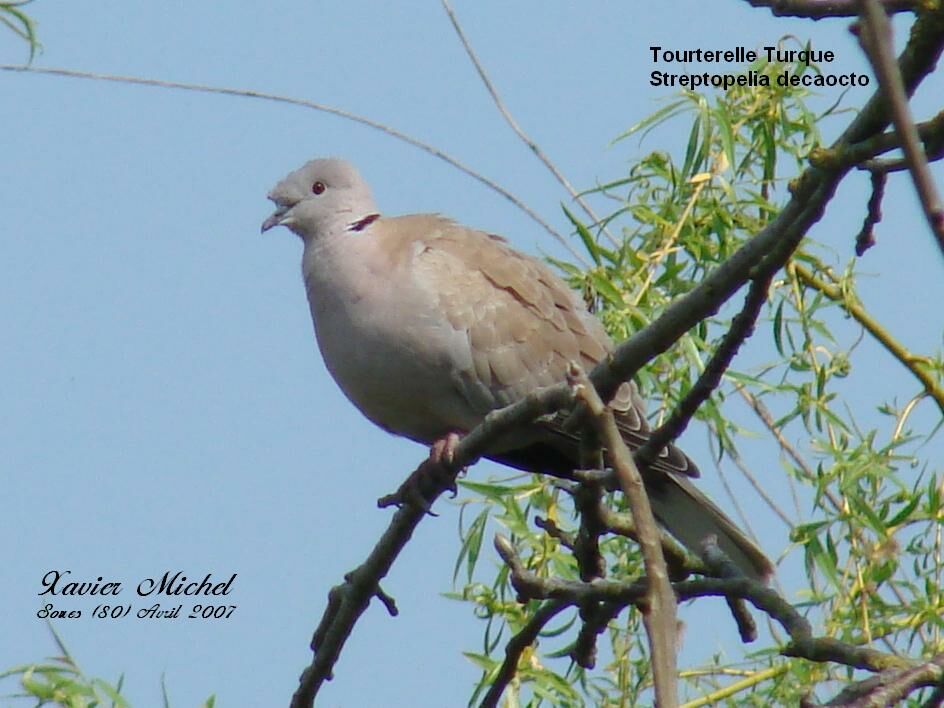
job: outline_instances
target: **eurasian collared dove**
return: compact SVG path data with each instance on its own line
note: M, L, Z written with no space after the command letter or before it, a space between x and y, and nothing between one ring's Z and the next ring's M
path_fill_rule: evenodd
M381 218L366 182L347 161L317 158L287 176L268 195L277 209L262 225L262 231L284 224L304 241L302 269L317 340L328 369L344 393L363 414L385 430L428 445L474 428L489 411L511 404L536 388L561 382L571 360L590 371L614 346L602 327L571 290L545 265L512 249L502 237L464 227L433 213ZM765 579L773 572L768 558L685 476L697 476L697 468L680 450L670 445L644 474L654 514L669 532L697 554L706 535L716 534L721 549L750 577ZM567 473L576 466L577 440L556 421L543 421L521 436L501 441L488 457L525 471ZM633 383L623 385L612 403L624 438L633 450L649 437L644 405Z

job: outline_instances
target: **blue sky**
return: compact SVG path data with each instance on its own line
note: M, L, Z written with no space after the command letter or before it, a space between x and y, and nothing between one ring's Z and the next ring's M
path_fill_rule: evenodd
M138 580L180 570L190 577L238 575L228 601L239 606L231 619L212 621L92 620L89 599L61 603L87 612L55 625L88 674L113 679L124 672L127 693L137 706L157 705L162 673L174 706L196 705L213 692L224 706L285 705L309 656L307 645L330 587L364 558L391 515L374 507L425 456L422 448L372 428L335 388L318 356L299 272L301 244L283 228L260 236L259 225L271 210L264 195L279 178L313 156L343 155L361 167L385 213L436 211L505 235L530 254L564 255L544 231L501 197L429 155L362 126L309 110L255 100L7 72L0 73L0 123L4 128L0 253L0 360L6 373L0 401L0 453L6 492L0 500L0 525L8 545L0 594L5 617L0 668L54 654L54 645L37 613L41 578L50 569L71 570L75 579L122 581L129 590ZM559 206L567 196L500 119L437 3L404 5L357 2L37 2L28 6L45 47L36 64L260 90L326 103L368 116L436 145L509 188L562 231L568 229ZM649 88L650 44L681 48L761 47L790 32L835 52L842 71L866 70L846 23L779 20L734 0L698 4L670 0L649 6L620 2L455 2L466 31L514 115L576 186L614 177L646 150L678 148L688 130L682 123L641 145L635 139L610 146L611 138L656 109L668 90ZM464 705L478 672L459 652L480 649L482 628L467 606L446 600L457 548L458 508L440 502L440 518L426 519L384 585L402 611L396 620L371 605L351 639L319 705ZM880 318L898 323L908 344L925 351L941 346L941 263L904 177L891 187L879 247L867 256L863 296ZM865 178L855 174L816 233L846 262L863 213ZM915 391L908 379L885 379L890 362L878 354L850 385ZM694 659L723 647L736 652L733 626L692 641ZM758 522L762 543L774 557L787 545L783 529ZM0 63L25 61L25 45L0 31ZM944 87L939 75L924 87L916 105L928 114ZM707 454L703 433L693 426L683 441L690 454ZM702 484L724 507L729 505L710 471ZM497 469L482 464L471 473L478 479ZM836 119L824 131L834 136L847 120ZM780 474L770 450L770 474Z

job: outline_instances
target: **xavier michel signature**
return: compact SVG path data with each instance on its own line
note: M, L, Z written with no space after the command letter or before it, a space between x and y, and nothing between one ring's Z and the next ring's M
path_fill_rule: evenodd
M171 600L164 605L159 601L149 605L145 603L99 603L88 613L94 618L107 619L117 619L129 616L133 613L138 619L176 619L182 616L192 619L226 619L232 616L237 606L233 604L223 604L218 601L207 603L182 603L173 604L173 600L183 597L223 597L229 595L237 575L233 573L227 580L216 581L210 572L197 581L189 578L180 571L173 573L168 571L158 578L149 577L140 581L134 589L137 597L162 596ZM72 599L83 596L106 598L120 595L123 590L123 582L107 581L101 576L92 581L78 581L71 578L71 571L50 570L42 578L42 589L37 595ZM83 616L83 610L72 607L67 609L49 601L37 613L37 617L44 619L75 619Z

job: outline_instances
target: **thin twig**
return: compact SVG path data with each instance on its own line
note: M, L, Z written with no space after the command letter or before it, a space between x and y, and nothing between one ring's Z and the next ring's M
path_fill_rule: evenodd
M739 524L749 537L757 539L757 535L749 518L744 512L743 507L738 497L729 483L723 467L720 463L722 458L716 448L716 440L715 436L709 434L709 444L712 454L712 462L720 482L729 502L732 506Z
M910 109L907 95L892 49L893 38L890 21L879 0L860 0L861 16L860 42L875 71L888 103L896 133L900 140L906 161L925 214L943 256L944 254L944 210L928 165Z
M907 161L902 158L895 158L887 159L875 158L865 161L858 168L873 172L889 173L908 170L909 168ZM925 146L925 158L929 163L944 159L944 141L936 145L931 145L925 137L921 135L923 141Z
M855 240L855 252L858 257L862 257L876 242L874 228L882 220L882 213L881 208L887 181L887 173L883 171L873 170L870 177L871 191L863 224Z
M800 470L807 480L815 480L815 475L812 469L796 448L786 438L781 430L776 426L776 422L766 405L757 397L741 384L736 384L735 388L772 435L777 442L782 452L786 454ZM788 475L794 508L797 515L801 515L799 499L793 481L793 475Z
M575 548L576 542L575 535L564 531L551 519L538 516L534 520L535 526L543 530L549 536L555 539L564 547L571 551Z
M731 447L725 449L725 453L734 463L744 478L761 498L782 522L790 529L794 528L794 524L783 510L773 499L764 487L758 480L756 476L743 459L737 449ZM720 465L716 464L719 474L723 478ZM750 530L750 522L743 524ZM747 521L742 518L742 522Z
M442 160L504 197L538 224L567 249L574 258L586 267L587 263L566 239L519 198L495 182L468 167L457 159L433 146L387 125L345 110L307 100L250 89L211 86L207 85L92 72L79 71L61 68L24 66L2 64L0 70L13 72L41 74L181 90L267 100L306 108L330 114L377 130L420 149Z
M757 319L766 300L773 274L769 272L751 283L741 312L736 316L696 382L677 406L668 420L651 434L645 444L637 450L635 456L643 465L652 463L663 449L683 432L699 407L706 401L721 382L722 377L742 344L753 334Z
M464 49L500 113L515 133L545 166L590 218L595 225L599 225L603 223L584 199L531 137L527 135L507 108L497 91L467 38L448 0L442 0L442 4ZM602 231L617 249L621 243L612 236L604 225Z
M790 266L801 281L813 288L838 304L857 322L884 348L908 370L922 385L925 391L938 405L944 414L944 385L935 379L930 372L921 364L921 360L913 354L867 312L853 292L848 289L827 282L799 263L795 263Z
M740 570L723 552L718 545L716 536L710 535L703 541L701 554L711 574L716 577L737 577L742 574ZM749 611L743 598L727 597L725 599L737 626L742 642L747 643L755 641L757 637L757 629L755 621Z

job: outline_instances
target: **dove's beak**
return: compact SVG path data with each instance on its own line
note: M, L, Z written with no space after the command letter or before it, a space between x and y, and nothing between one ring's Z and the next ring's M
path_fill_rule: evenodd
M274 213L263 222L261 228L261 232L263 233L276 226L287 223L291 218L288 213L291 207L286 205L278 205Z

